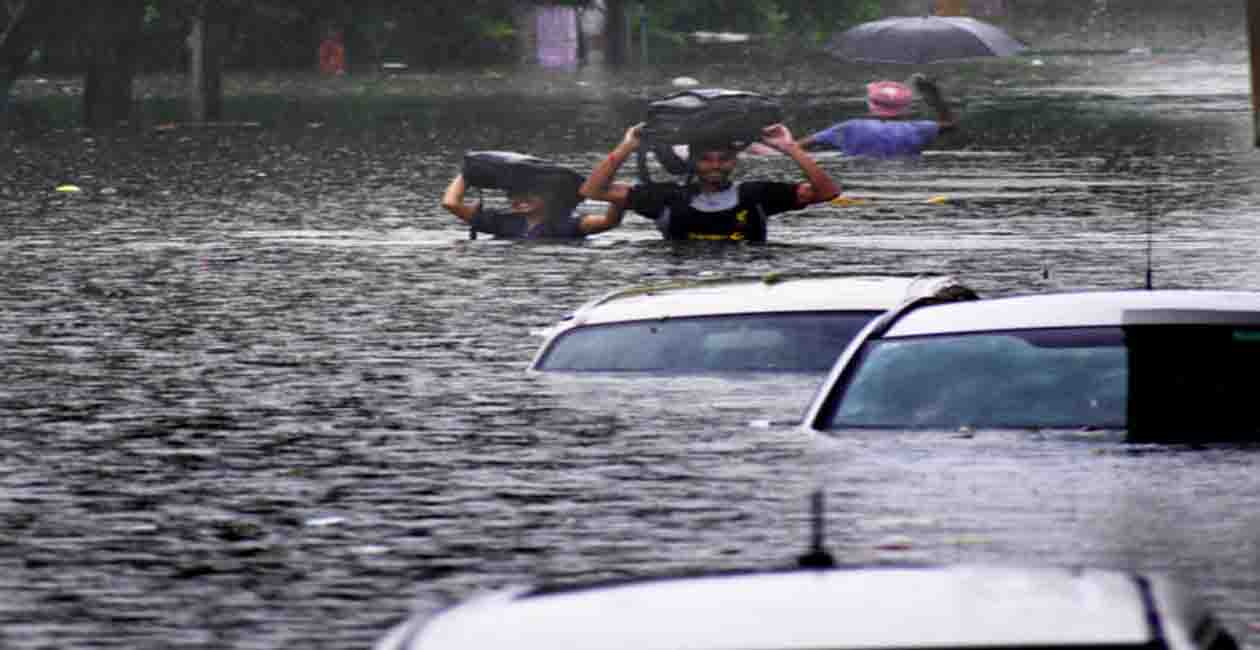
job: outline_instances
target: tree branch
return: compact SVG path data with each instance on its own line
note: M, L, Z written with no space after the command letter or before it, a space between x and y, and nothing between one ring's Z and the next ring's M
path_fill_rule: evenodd
M24 14L27 7L27 0L6 0L6 8L9 19L4 29L0 34L0 51L2 51L9 38L18 25L22 20Z

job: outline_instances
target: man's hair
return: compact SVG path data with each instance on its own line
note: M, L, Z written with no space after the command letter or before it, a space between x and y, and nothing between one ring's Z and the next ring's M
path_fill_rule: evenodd
M552 219L564 218L570 216L577 207L583 200L580 195L563 192L551 192L545 195L547 218Z
M725 153L737 154L744 148L737 143L727 140L710 140L693 142L688 144L689 155L693 161L700 155L706 152L713 151L717 151Z
M583 200L569 181L563 178L544 177L536 179L527 186L516 188L519 193L541 197L545 204L545 209L549 219L568 217Z

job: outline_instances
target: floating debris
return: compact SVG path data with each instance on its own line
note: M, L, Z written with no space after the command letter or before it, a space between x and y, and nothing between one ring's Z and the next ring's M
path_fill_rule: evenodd
M873 545L875 549L886 551L903 551L912 549L914 546L914 541L910 538L906 536L891 536Z
M70 184L63 184L56 187L55 191L62 193L77 193L82 191L80 187L76 185Z
M305 521L305 525L311 527L325 527L343 524L346 521L344 517L333 516L316 518Z

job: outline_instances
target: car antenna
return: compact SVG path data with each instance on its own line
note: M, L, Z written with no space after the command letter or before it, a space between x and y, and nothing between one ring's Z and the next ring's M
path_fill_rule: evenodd
M1145 289L1149 291L1153 289L1153 278L1152 265L1153 245L1152 220L1150 212L1148 208L1146 215L1146 259L1145 282Z
M814 490L811 496L811 546L809 551L798 558L797 563L800 568L830 568L835 566L835 561L832 555L823 546L825 528L824 507L824 494L821 488Z

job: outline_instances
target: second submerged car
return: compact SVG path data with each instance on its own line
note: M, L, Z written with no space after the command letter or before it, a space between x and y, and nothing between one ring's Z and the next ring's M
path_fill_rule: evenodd
M1130 290L1046 294L991 299L964 304L909 306L873 322L843 354L806 415L807 427L818 431L911 429L952 431L986 429L1122 430L1129 441L1252 441L1260 439L1260 419L1254 406L1254 373L1260 362L1260 292L1201 290Z

